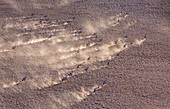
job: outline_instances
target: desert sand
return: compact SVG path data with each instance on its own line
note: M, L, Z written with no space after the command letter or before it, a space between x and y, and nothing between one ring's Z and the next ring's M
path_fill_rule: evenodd
M0 109L170 109L170 0L0 0Z

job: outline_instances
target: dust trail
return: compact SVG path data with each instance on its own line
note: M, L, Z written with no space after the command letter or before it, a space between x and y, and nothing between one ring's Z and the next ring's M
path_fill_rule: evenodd
M16 82L14 81L12 82L7 84L3 84L2 86L3 88L7 88L12 87L18 84L20 82Z
M5 29L13 29L11 28L20 29L35 29L46 26L44 25L40 24L42 25L36 25L40 22L38 21L30 21L28 22L21 22L9 23L4 26Z
M104 44L104 45L99 47L99 52L95 52L95 50L93 47L92 51L89 51L88 49L84 52L81 53L77 55L78 54L70 54L70 56L62 58L57 58L56 61L54 56L51 60L48 60L48 63L51 64L53 63L54 64L50 66L58 69L64 69L62 70L64 71L60 70L62 71L56 75L56 79L55 77L54 81L47 75L45 75L45 78L49 77L46 82L43 80L44 82L36 82L37 80L35 79L31 82L30 81L30 86L35 87L41 88L42 87L47 87L53 84L60 84L58 83L62 82L62 78L66 75L67 75L67 71L64 70L65 69L71 68L75 66L80 64L87 65L92 65L96 62L107 60L110 60L113 56L115 54L119 52L128 48L128 46L124 46L126 43L122 39L118 39L118 40L115 45ZM41 80L40 78L43 78L42 75L36 79ZM98 67L93 67L93 71L94 70ZM129 47L131 46L135 46L133 45L129 45ZM58 61L60 62L56 63L58 59ZM79 74L78 72L76 75ZM62 55L65 56L65 54ZM90 59L87 58L91 57L90 58ZM80 72L82 72L81 69ZM34 80L36 81L34 83ZM82 70L84 70L83 68Z
M41 38L37 39L34 39L33 41L33 39L27 42L20 41L16 42L13 43L12 46L17 46L26 45L33 44L41 42L48 40L50 39L48 38Z
M65 32L67 33L62 33L64 34L60 33L59 35L55 36L52 37L51 40L53 44L54 45L58 43L67 42L76 41L80 41L94 38L96 36L92 35L80 36L74 36L74 34L69 33Z
M75 104L76 103L80 102L85 99L90 95L95 93L95 92L100 89L105 85L95 85L92 87L87 88L85 87L81 87L80 91L69 91L61 93L59 94L61 95L57 96L51 93L50 95L49 93L49 97L50 101L54 102L53 103L54 106L56 103L61 105L66 108L69 108L70 106Z
M69 49L69 47L67 52L65 51L58 51L61 53L65 53L67 54L62 54L62 56L58 58L59 63L55 63L56 67L58 68L62 68L74 66L77 64L86 63L91 63L96 61L100 61L106 59L107 59L112 55L114 55L114 48L113 50L108 47L111 47L115 45L111 45L115 43L113 42L109 44L105 44L97 45L94 43L92 43L88 46L81 46L80 44L80 48L74 48L74 47ZM48 61L50 65L51 63L52 65L53 61ZM118 47L117 49L121 49L120 51L124 49ZM64 48L66 46L62 46L64 50ZM88 58L90 58L89 62L88 60L87 62ZM78 49L79 53L76 52ZM55 59L50 59L53 60ZM54 62L56 62L55 60Z
M8 88L20 86L18 84L23 84L28 86L32 89L39 89L63 82L74 75L79 75L77 74L85 73L90 66L90 70L94 70L105 67L104 65L98 66L94 64L104 61L113 59L116 54L131 47L135 46L139 46L146 40L144 39L140 40L136 38L132 44L125 39L127 38L121 38L108 40L104 41L100 38L103 38L98 36L93 32L99 32L104 31L117 25L129 15L124 15L121 13L110 17L106 20L101 20L94 22L84 26L91 29L84 31L84 29L72 30L71 31L67 30L67 26L63 26L63 23L59 23L56 21L51 20L50 23L45 21L38 21L42 19L38 19L32 18L26 19L22 17L14 19L16 20L7 19L4 32L9 32L7 31L12 29L18 33L14 36L9 36L8 42L1 41L4 43L1 46L0 52L7 52L7 56L13 56L24 61L18 61L22 64L28 66L32 65L33 69L26 67L27 72L26 76L31 77L26 79L27 83L20 82L18 83L19 80L11 80L10 82L6 82L2 79L1 84L2 88ZM16 73L15 76L20 77L22 73ZM11 46L11 50L7 51ZM28 29L29 31L22 31ZM73 70L75 72L70 74ZM2 53L3 56L6 53ZM8 71L5 75L8 75ZM51 70L53 72L51 75ZM11 84L15 82L16 84ZM43 68L47 68L43 70ZM49 69L46 71L44 70ZM77 97L81 98L80 96ZM17 32L21 31L23 32Z
M44 58L44 60L39 60L42 64L43 61L47 61L43 64L47 64L51 66L48 66L54 69L58 69L58 73L56 73L54 77L52 77L47 73L43 73L45 74L41 75L34 73L30 75L34 75L32 79L28 80L27 81L27 82L31 88L41 88L50 86L54 84L58 84L62 82L63 79L62 78L69 78L65 75L67 75L68 71L72 71L70 70L67 71L69 68L73 70L72 68L77 65L83 64L84 65L91 66L96 62L104 61L106 60L110 60L114 55L115 54L132 46L139 46L135 44L136 42L135 40L134 45L132 45L126 46L129 44L123 41L125 40L121 39L119 39L113 43L108 44L104 44L97 47L97 52L95 47L93 47L90 49L80 50L80 53L72 52L73 53L68 52L67 56L65 53L61 54L59 52L59 54L56 58L56 56L49 58L51 57ZM12 87L14 85L4 83L5 85L6 86ZM85 68L79 71L79 72L83 72ZM4 88L8 88L9 87L2 87ZM94 69L92 70L95 70L95 67L93 67ZM138 40L141 41L145 41L143 40ZM78 73L77 74L73 74L76 75L80 73ZM36 64L37 62L33 63ZM77 70L76 68L75 71ZM60 69L62 70L59 70ZM16 82L17 84L17 81Z
M7 52L11 51L12 50L3 49L5 50L0 50L0 53Z
M57 47L55 47L57 51L61 53L65 53L70 52L77 51L85 49L89 47L92 47L97 44L93 42L89 43L88 42L87 44L86 39L92 38L88 36L73 38L70 37L66 38L64 36L64 39L56 36L57 37L48 38L44 38L32 39L26 42L25 42L21 40L17 41L12 43L12 46L15 47L20 46L33 44L40 43L46 41L51 41L54 46L57 44ZM75 44L74 46L74 44L76 40L80 40L79 41L76 46ZM65 44L66 41L68 45Z
M127 25L126 24L124 28L127 29L133 26L138 22L136 21L131 21L133 22L128 22Z
M83 25L83 26L87 33L94 33L102 31L111 27L113 27L117 26L120 22L120 21L125 19L128 15L124 15L121 13L115 16L112 16L106 19L101 19L98 21L92 22L87 20Z
M147 39L140 39L142 40L136 39L135 40L135 41L133 45L137 45L139 46Z
M79 1L77 0L59 0L61 1L57 4L59 8L60 7L66 6L74 2Z

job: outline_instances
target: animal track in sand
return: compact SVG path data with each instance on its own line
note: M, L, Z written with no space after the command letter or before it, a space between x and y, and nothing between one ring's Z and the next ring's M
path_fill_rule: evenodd
M9 88L17 85L12 83L23 84L27 84L31 88L35 89L36 88L42 88L61 83L73 76L79 74L84 73L88 70L94 70L99 69L106 66L96 66L95 63L97 63L114 58L114 55L130 47L140 45L144 42L145 38L141 40L137 39L134 40L133 44L131 44L124 38L113 39L105 41L100 40L104 37L96 36L96 32L104 31L109 28L114 27L119 24L121 20L125 20L128 15L122 15L122 13L115 16L111 16L105 21L101 21L88 24L85 25L85 30L73 30L71 31L67 29L68 23L65 27L66 21L62 24L58 23L60 22L54 19L46 20L46 18L33 17L29 16L25 17L21 17L10 19L10 18L5 20L6 24L2 27L4 32L6 36L0 38L5 38L9 39L5 42L2 42L0 48L0 52L2 56L6 56L7 59L9 57L15 60L14 58L18 59L22 58L22 61L19 63L28 66L38 66L33 69L25 69L28 74L20 73L20 71L13 73L18 78L12 79L5 79L11 77L5 76L0 78L1 88ZM30 77L24 82L20 82L23 76ZM11 72L7 72L3 75L9 75ZM44 72L42 68L47 68ZM55 73L51 74L52 70ZM70 72L74 72L71 75ZM11 30L13 32L11 35Z

